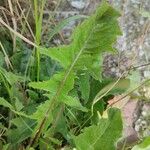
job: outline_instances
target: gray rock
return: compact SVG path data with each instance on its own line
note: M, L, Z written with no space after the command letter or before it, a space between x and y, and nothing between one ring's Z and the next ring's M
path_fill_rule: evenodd
M71 6L75 8L80 10L86 7L87 7L87 6L89 3L89 1L85 0L87 1L83 0L71 0L70 2Z
M117 150L118 150L122 149L125 142L126 142L126 146L128 145L132 145L134 143L139 140L137 132L135 131L138 130L139 132L139 126L136 126L136 130L135 129L134 127L133 129L133 125L135 120L134 116L135 112L137 114L138 101L129 101L123 108L122 113L124 124L123 136L121 140L118 142L117 147L118 147Z

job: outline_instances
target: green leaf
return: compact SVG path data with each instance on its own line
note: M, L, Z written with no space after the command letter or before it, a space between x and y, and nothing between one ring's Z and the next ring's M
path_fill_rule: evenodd
M80 150L88 150L86 149L93 150L115 150L115 146L116 142L121 136L122 130L123 128L122 123L121 114L120 110L112 108L108 110L108 119L100 119L100 121L98 125L93 125L89 127L85 128L81 134L73 138L77 149Z
M52 117L52 112L50 112L48 117L44 115L46 114L48 109L49 109L52 97L56 94L56 92L60 85L64 77L64 72L60 72L62 73L56 74L50 79L50 80L42 82L31 82L29 85L30 87L43 90L50 92L50 94L44 94L51 100L46 101L45 103L40 105L37 109L37 110L31 117L36 119L38 123L38 124L35 129L38 129L40 125L41 118L47 117L49 119L46 122L45 129L47 129L48 125L52 122L53 118ZM81 105L79 101L76 99L69 96L67 96L68 92L72 89L73 89L74 83L74 78L75 78L74 74L70 74L70 76L68 78L67 83L66 81L63 87L62 92L57 98L58 102L62 102L68 105L69 106L76 108L83 111L87 111L87 109Z
M33 59L32 55L31 57L32 53L32 50L27 47L23 41L17 38L16 53L13 54L10 59L12 63L13 67L15 71L20 73L20 74L24 75L26 72L27 67L31 67L32 63L31 65L31 59Z
M31 115L32 117L33 118L37 120L38 120L38 123L41 119L42 118L45 116L47 110L50 103L50 100L48 100L46 101L43 103L42 103L38 106L36 111ZM52 121L52 116L51 114L49 118L51 118Z
M12 120L12 123L17 127L13 129L9 129L7 133L8 139L8 140L11 144L15 144L19 143L23 141L29 137L30 137L36 124L36 122L32 120L28 119L18 118L16 118Z
M19 111L24 107L22 103L20 102L18 98L16 98L15 101L15 106L17 111Z
M88 101L90 92L90 80L89 82L90 77L88 73L84 73L86 74L81 74L79 77L79 82L78 80L79 84L79 89L81 92L81 97L84 99L85 103Z
M65 75L65 73L63 72L59 72L61 73L56 74L49 80L41 82L33 82L29 83L29 86L33 88L43 90L48 91L54 94L56 92L60 85ZM74 82L74 78L75 78L74 74L70 74L70 75L66 83L65 83L62 91L64 91L62 92L66 94L72 89L73 89Z
M30 89L27 89L26 91L28 94L31 100L32 99L34 101L36 101L38 98L38 93L37 93L34 91Z
M131 149L134 150L149 150L150 148L150 137L146 137L143 141L143 142L138 145L135 146Z
M40 138L39 141L39 149L42 150L55 150L53 147L51 140L47 138ZM50 138L50 137L49 136L49 138Z
M74 30L72 37L72 42L70 45L66 45L58 47L56 47L48 49L42 49L40 50L41 54L44 54L59 62L64 69L71 67L69 66L74 66L71 68L75 71L87 69L95 78L99 79L100 77L101 68L99 62L101 62L101 56L102 52L107 51L114 51L113 47L112 47L115 42L116 42L117 36L121 34L117 19L120 16L118 12L113 9L106 1L103 1L102 6L97 10L95 14L90 17L86 20Z
M77 15L75 16L70 17L66 19L65 19L62 21L56 26L55 27L50 33L49 36L49 42L55 34L57 34L66 26L72 21L84 18L87 18L87 16L81 15Z
M118 93L117 94L121 93L125 91L129 88L130 84L130 80L128 79L121 79L118 81L114 81L107 85L102 89L100 91L95 97L93 103L93 105L101 99L99 98L103 98L103 95L106 96L110 94L114 94Z
M19 81L21 82L22 81L23 82L24 81L23 77L22 77L11 72L9 72L4 69L0 67L0 73L4 76L6 81L11 85Z
M68 106L72 107L79 110L86 112L88 111L87 108L83 107L78 98L70 96L64 94L60 94L58 98L58 102L61 102L67 105ZM46 96L50 99L54 96L50 94L43 94Z
M2 67L4 63L5 59L4 61L4 56L2 52L0 50L0 67Z
M5 107L9 108L9 109L14 111L14 107L8 102L4 99L0 97L0 105L4 106Z
M40 53L50 57L55 60L59 62L62 66L62 67L67 68L69 66L72 59L71 60L70 53L71 49L70 46L67 46L63 45L65 46L51 48L49 49L42 49L40 52Z
M50 128L45 132L44 133L44 137L50 139L51 141L52 142L59 145L61 144L61 141L57 140L56 142L52 140L51 135L55 133L61 133L65 139L68 139L68 132L69 132L68 128L68 124L67 124L65 115L62 113L59 115L59 121L57 123L55 128ZM58 106L53 113L54 118L56 118L58 113L58 111L59 113L61 109L60 106Z
M49 108L49 106L51 102L52 101L49 100L45 101L46 102L40 104L37 108L37 110L31 115L31 119L32 118L36 119L37 124L34 130L35 132L37 128L38 129L40 125L42 119L45 117L47 118L46 123L44 125L44 130L46 130L49 125L52 121L53 120L52 111L51 111L47 114L46 114Z
M13 112L18 115L21 116L32 119L35 119L27 115L23 112L19 111L16 111L14 107L8 102L4 99L0 97L0 105L4 106L4 107L8 108Z
M102 100L103 101L98 101L94 106L93 111L93 115L91 119L92 123L92 124L96 124L100 121L99 120L101 114L102 116L105 109L105 105L106 105L104 101Z
M113 93L115 93L115 91L124 91L128 89L130 85L130 80L128 79L121 79L117 82L118 81L114 81L107 85L100 91L98 95L100 96L109 90L110 88L111 90L110 91L111 95ZM111 89L111 88L112 86L113 88ZM113 86L114 84L114 87Z
M72 98L74 97L62 95L60 99L60 101L61 101L67 105L69 106L83 111L85 112L89 111L84 107L82 106L80 102L77 98Z
M36 150L34 148L30 147L29 150Z
M121 34L117 19L120 16L118 12L113 9L106 1L103 1L101 7L97 10L95 14L90 17L77 27L74 31L72 37L72 42L68 45L64 45L59 47L55 47L48 49L40 49L40 53L48 56L52 59L60 63L62 68L62 72L54 75L50 80L37 83L33 82L28 85L33 88L47 91L49 95L50 102L54 104L58 104L58 101L63 102L69 106L84 110L85 108L76 100L67 94L73 89L75 76L79 72L88 72L94 79L100 80L101 76L101 67L100 65L102 61L102 52L108 51L112 52L114 51L113 44L116 42L117 36ZM48 104L48 109L46 106L44 110L51 110L49 103ZM40 124L42 125L43 119L47 119L47 112L45 117L41 120ZM48 112L50 111L45 111Z
M3 145L3 149L1 150L8 150L10 145L10 143L9 143L5 145Z

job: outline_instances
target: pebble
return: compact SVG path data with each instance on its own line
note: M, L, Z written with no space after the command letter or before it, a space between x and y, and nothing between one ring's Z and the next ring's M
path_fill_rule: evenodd
M54 39L53 42L54 43L57 45L60 45L61 43L62 42L58 39Z
M75 8L80 10L86 7L87 3L87 1L79 0L71 0L70 2L71 6Z
M136 132L139 132L140 128L138 125L134 125L136 126L134 128Z
M149 136L150 134L150 120L149 115L150 117L149 109L150 111L150 105L149 103L145 103L142 107L141 109L141 113L139 117L139 120L138 118L136 122L135 120L135 124L134 128L135 130L138 134L140 138L142 138L146 136Z
M111 68L111 72L115 72L117 70L115 68Z
M147 116L147 112L143 111L141 114L145 117Z
M147 124L148 123L144 120L142 121L141 122L141 123L143 126Z
M141 123L141 119L139 118L136 123L138 124Z

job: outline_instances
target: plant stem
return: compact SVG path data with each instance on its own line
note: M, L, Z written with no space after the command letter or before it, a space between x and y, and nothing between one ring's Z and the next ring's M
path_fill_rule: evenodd
M130 91L125 95L110 105L109 106L107 109L108 109L114 105L116 103L122 100L131 94L139 88L146 84L146 83L150 81L150 78L148 79L143 82L138 86L132 90Z
M66 83L66 81L68 78L72 70L76 63L83 51L85 47L83 47L79 52L73 62L69 68L64 77L64 78L60 84L60 85L57 91L56 92L56 93L51 100L51 102L49 107L45 115L45 116L41 122L40 126L36 132L35 136L33 138L30 142L29 147L34 145L34 144L39 137L46 121L49 113L55 104L57 99L61 92L65 83Z
M150 62L136 66L131 67L129 70L132 70L137 69L142 67L146 67L150 65Z
M13 29L3 21L3 20L0 16L0 23L4 26L10 31L18 37L30 45L31 45L37 48L41 48L40 47L25 37Z
M42 28L43 14L44 8L46 1L47 0L42 0L41 3L43 4L41 4L41 8L38 8L39 5L40 7L40 3L38 6L38 1L36 0L34 0L34 7L35 23L36 29L35 42L37 46L39 46L41 42ZM39 48L36 48L35 51L35 60L36 58L35 62L35 66L36 68L35 67L36 76L36 80L38 83L40 76L40 55Z

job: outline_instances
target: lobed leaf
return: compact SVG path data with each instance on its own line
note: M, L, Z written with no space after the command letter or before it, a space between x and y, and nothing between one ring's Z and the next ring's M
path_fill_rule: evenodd
M33 118L30 116L29 116L23 112L19 111L16 111L14 107L8 102L3 98L0 97L0 105L4 107L8 108L13 112L18 115L21 116L32 119L35 119Z
M102 89L97 94L94 99L93 104L93 105L103 98L103 97L108 95L110 94L114 94L118 93L117 94L121 93L125 91L129 88L130 84L130 80L128 79L121 79L118 81L114 81L107 85Z
M117 18L119 17L119 13L112 8L106 1L103 1L102 6L98 9L94 15L90 17L86 20L74 30L72 37L72 43L69 45L57 47L46 49L42 49L40 50L41 54L44 54L59 62L64 69L66 69L72 65L74 62L74 71L83 70L86 68L91 73L94 77L99 79L101 77L97 76L94 76L92 72L101 72L100 68L99 63L96 63L101 60L100 56L102 52L107 51L114 51L113 45L117 38L117 35L120 35L121 33L118 23ZM97 64L97 66L94 65Z
M65 75L65 73L63 72L59 72L61 73L56 74L49 80L41 82L30 82L29 85L30 87L41 90L46 90L44 91L50 92L54 94L56 92L60 85ZM65 83L62 92L63 90L63 93L67 94L72 88L73 90L74 82L74 78L75 78L74 74L70 74L70 75L66 83Z
M5 107L9 108L9 109L14 111L14 107L8 102L3 98L0 97L0 105L4 106Z
M16 118L12 120L12 124L13 123L17 126L15 127L17 128L9 129L7 133L8 139L8 140L12 145L15 144L19 143L30 137L33 131L34 126L35 128L36 123L35 121L28 119L24 120L23 118Z
M114 109L112 108L108 110L108 119L100 119L100 121L98 125L93 125L84 129L83 131L84 132L77 136L76 136L73 138L77 149L80 150L88 150L86 149L93 150L115 150L115 144L117 140L121 137L122 130L123 128L122 123L121 114L119 109Z
M76 15L65 19L62 21L57 25L55 27L50 33L49 36L49 41L52 39L55 34L57 34L66 26L72 21L79 20L77 19L87 18L87 16L81 15Z

